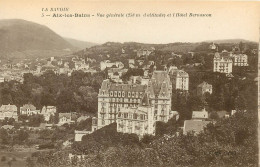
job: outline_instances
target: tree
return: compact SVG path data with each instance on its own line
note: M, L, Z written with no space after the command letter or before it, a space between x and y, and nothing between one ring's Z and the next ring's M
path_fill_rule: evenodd
M25 142L25 140L26 142L29 137L29 135L27 131L23 130L19 130L15 136L14 137L14 142L18 144L21 144Z
M0 130L0 140L2 144L9 144L10 142L11 137L9 135L7 131L8 130L3 129L2 127Z
M44 120L44 116L43 115L39 115L37 114L35 115L31 115L28 117L29 123L28 124L29 126L38 127L40 126L40 123L42 123L46 120Z
M1 160L2 162L6 161L6 157L4 156L2 156Z
M148 144L153 141L154 137L155 136L149 135L146 134L146 136L145 134L141 140L142 143L147 144Z
M246 101L243 95L239 95L235 100L235 109L238 111L243 111L247 109Z
M88 119L80 121L76 127L76 130L86 130L91 131L92 125L92 118L88 118Z

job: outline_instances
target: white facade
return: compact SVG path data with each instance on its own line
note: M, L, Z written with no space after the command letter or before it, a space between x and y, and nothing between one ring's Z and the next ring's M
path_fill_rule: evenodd
M234 66L248 66L248 56L245 54L234 54L233 57L234 62Z
M169 73L173 86L176 90L180 90L187 91L189 90L189 77L188 73L182 70L178 70L177 68L173 68L173 67L169 69Z
M31 104L27 104L23 105L20 109L20 114L23 115L27 115L28 116L33 115L40 114L40 110L36 110L36 107Z
M101 87L99 91L98 100L98 129L117 121L117 117L118 113L122 111L124 108L128 107L137 108L145 102L147 105L151 107L154 114L154 121L162 121L167 122L170 117L171 105L171 101L172 85L168 76L167 72L163 71L154 71L152 78L148 80L146 85L138 84L123 84L113 83L108 80L104 80Z
M225 57L220 55L219 53L216 53L214 57L213 64L214 64L213 71L214 72L226 73L227 74L232 73L232 67L233 63L231 58L228 56Z
M18 120L18 116L17 111L18 111L16 106L15 105L11 105L10 104L6 105L2 105L0 108L0 120L4 120L6 117L9 118L13 118L17 121Z
M60 126L67 123L68 124L70 124L75 123L75 122L77 118L76 113L59 113L59 121L58 125L60 125Z
M131 133L137 134L140 137L144 136L146 134L155 135L155 124L154 115L153 111L151 107L140 107L136 108L124 108L119 112L117 120L117 131L119 132L132 134Z
M149 56L153 51L152 49L141 49L137 51L137 57L145 56Z
M207 83L207 82L204 81L204 82L198 85L197 88L197 94L198 96L202 96L203 95L207 92L210 94L212 94L212 89L213 91L212 86L212 85Z
M82 141L82 137L85 135L92 133L91 131L79 131L75 130L75 139L73 140L78 141Z
M124 66L125 65L121 62L111 62L108 60L100 62L100 67L101 71L105 70L107 68L111 68L112 66L116 66L117 68L122 69Z
M50 116L53 115L54 116L56 112L56 107L54 106L44 106L41 111L41 113L44 117L45 121L49 121L50 120Z

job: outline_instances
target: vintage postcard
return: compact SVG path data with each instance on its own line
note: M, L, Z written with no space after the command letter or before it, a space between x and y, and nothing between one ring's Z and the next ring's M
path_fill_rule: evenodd
M143 166L166 167L259 167L259 129L258 74L260 2L232 1L103 1L77 0L0 0L0 7L0 167L139 167Z

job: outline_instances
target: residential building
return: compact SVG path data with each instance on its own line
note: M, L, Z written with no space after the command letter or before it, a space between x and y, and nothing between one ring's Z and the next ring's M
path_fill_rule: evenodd
M221 111L217 111L217 114L219 118L228 118L229 117L229 113L227 111L223 110Z
M179 120L179 113L176 111L170 111L170 117L169 115L170 118L175 117L176 121Z
M248 66L248 56L245 54L233 54L232 57L233 57L234 65L235 66Z
M79 131L75 130L75 136L74 141L78 141L76 142L82 141L82 137L85 135L92 133L92 131Z
M15 105L11 105L9 104L7 105L2 105L0 108L0 120L4 120L6 118L14 118L17 122L18 118L18 113L17 113L18 111L16 106Z
M110 68L108 71L108 78L109 78L114 81L117 82L122 82L121 78L123 74L127 72L129 70L127 69L114 68Z
M135 68L135 60L133 59L128 59L128 62L129 68Z
M204 120L209 118L209 114L208 113L205 109L205 108L201 111L193 111L192 114L192 119L195 120Z
M85 71L89 69L89 64L87 64L85 63L85 59L79 59L81 60L76 60L74 61L75 69L76 70L80 70Z
M146 134L153 135L155 135L155 125L154 114L152 108L149 104L148 98L144 98L141 104L142 106L137 107L139 108L125 108L121 110L118 114L117 123L117 131L119 132L132 134L131 133L137 134L140 137L142 137Z
M30 104L24 104L20 109L20 115L27 115L27 116L36 114L40 114L40 110L36 110L36 107L34 105Z
M211 121L203 121L189 120L185 120L184 123L183 134L192 133L194 132L195 136L196 135L203 131L204 129Z
M100 67L101 71L105 70L107 68L112 68L110 67L115 66L117 68L118 68L122 69L124 66L125 65L121 62L116 61L118 62L110 62L109 60L105 60L105 61L100 62Z
M142 80L142 77L140 76L131 76L129 79L129 83L132 84L141 84Z
M89 116L85 116L83 115L77 118L77 123L79 123L79 122L87 120L87 119L91 117Z
M217 72L229 74L230 73L232 73L232 66L233 62L230 56L231 55L223 54L225 53L219 54L217 51L214 56L213 63L214 64L213 67L213 72Z
M214 41L209 47L210 50L217 51L218 49L217 45L214 44Z
M0 76L0 83L4 82L5 80L6 79L2 76Z
M137 50L137 57L145 56L145 57L150 55L153 51L153 49L141 49Z
M110 124L116 122L118 113L125 107L133 107L137 108L140 104L142 99L146 96L148 97L151 106L154 113L154 119L157 121L163 121L167 122L168 121L171 109L171 101L172 85L170 81L169 75L164 71L154 71L152 77L149 81L147 85L135 84L130 83L128 84L123 84L113 83L108 80L104 80L99 91L98 100L98 129L102 127Z
M76 113L59 113L59 123L57 124L62 125L67 123L68 124L76 123L75 122L77 118L77 117Z
M98 118L94 117L92 117L92 132L96 131L98 128L97 129L98 122Z
M42 114L44 117L45 121L49 121L52 114L54 116L56 112L56 106L43 106L43 107L40 114Z
M198 96L202 96L207 92L210 94L212 94L212 85L207 83L208 82L203 81L202 83L197 86L197 94Z
M3 129L8 130L14 129L14 126L12 125L4 125L0 127Z
M174 88L177 90L188 91L189 89L189 77L188 73L182 70L178 70L176 66L176 68L172 67L170 67L168 73L169 75Z

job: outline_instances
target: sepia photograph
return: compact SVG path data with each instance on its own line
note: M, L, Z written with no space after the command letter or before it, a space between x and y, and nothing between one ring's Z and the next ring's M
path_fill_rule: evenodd
M260 33L260 3L252 1L138 1L58 0L0 0L0 7L0 167L207 167L260 167L259 157L260 109L258 85L260 64L258 61Z

